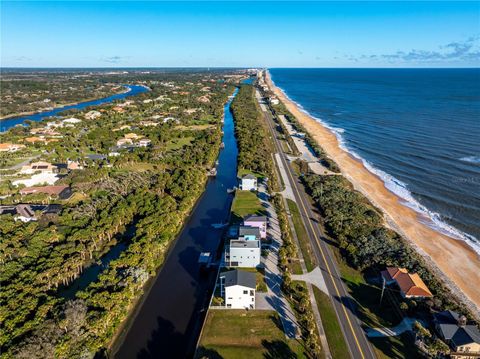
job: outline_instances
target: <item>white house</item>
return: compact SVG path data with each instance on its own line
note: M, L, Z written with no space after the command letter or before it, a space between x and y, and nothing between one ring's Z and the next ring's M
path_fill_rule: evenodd
M255 292L256 284L255 273L238 270L232 270L220 274L220 282L221 292L225 299L225 307L233 309L255 309Z
M147 139L140 139L142 140L138 141L138 146L141 147L147 147L151 145L151 140Z
M76 124L82 122L82 120L75 118L71 117L73 118L68 118L63 120L62 122L64 123L71 124Z
M34 162L30 164L22 166L21 170L20 171L21 174L31 174L39 172L44 173L56 173L58 169L57 166L51 164L51 163L41 161L39 162Z
M93 120L101 116L101 113L99 111L93 110L88 112L87 112L84 117L89 120Z
M242 176L240 183L240 189L243 190L249 191L254 190L255 192L258 188L257 183L257 179L254 175L250 174L249 174Z
M261 257L261 245L259 240L254 240L234 239L230 241L230 245L226 252L226 256L225 260L226 264L231 267L243 267L254 268L260 265Z

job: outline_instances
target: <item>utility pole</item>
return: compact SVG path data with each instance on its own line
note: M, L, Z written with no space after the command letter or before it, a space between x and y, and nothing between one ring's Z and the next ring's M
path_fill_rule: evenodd
M386 283L385 279L382 274L382 288L380 302L380 306L381 306L383 299L384 292Z

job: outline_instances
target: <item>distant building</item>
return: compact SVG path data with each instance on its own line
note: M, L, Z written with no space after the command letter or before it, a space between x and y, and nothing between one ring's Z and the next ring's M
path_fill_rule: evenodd
M255 273L239 270L232 270L220 274L220 281L221 293L225 299L225 307L233 309L255 309L255 294L256 282Z
M72 194L71 188L69 186L57 185L59 186L52 185L54 186L41 186L27 187L20 190L20 194L24 195L35 194L39 193L42 194L46 194L50 197L57 197L61 199L65 199L69 198Z
M82 122L82 120L75 118L71 117L73 118L68 118L63 120L62 122L64 123L71 124L76 124Z
M118 113L124 113L125 111L125 109L124 108L119 106L116 106L112 108L113 110L114 111Z
M251 190L255 191L258 190L257 179L254 175L250 174L249 174L242 176L240 183L240 190L253 191Z
M271 97L270 99L270 103L273 105L277 105L281 102L275 97Z
M85 157L90 160L95 161L102 161L107 159L107 156L102 154L87 154Z
M25 174L32 174L37 172L46 173L56 173L58 170L57 166L50 164L52 163L45 162L39 161L41 162L36 162L26 165L22 166L20 173Z
M261 216L249 215L245 217L244 216L243 225L245 226L256 227L258 228L260 233L260 238L265 239L267 235L267 217L265 216Z
M15 152L26 147L25 145L21 144L4 143L0 143L0 152Z
M122 138L118 140L117 139L116 145L119 147L126 146L124 145L129 145L133 144L133 143L132 139L128 138Z
M93 120L100 117L102 115L99 111L93 110L88 112L87 112L84 117L88 120Z
M67 169L72 170L79 170L83 169L83 166L80 165L78 161L74 161L68 160L67 163Z
M137 140L142 138L143 137L142 135L138 135L135 133L129 133L125 134L124 138L126 139Z
M386 283L389 284L396 283L400 289L401 297L408 298L421 298L432 297L433 295L417 273L411 274L404 268L392 267L387 267L387 269L381 272L381 274Z
M39 137L28 137L24 139L24 141L31 144L40 143L46 143L48 142L46 138L42 136Z
M140 139L142 140L138 141L138 146L141 147L147 147L151 145L151 140L147 139Z
M261 259L261 245L259 240L246 240L240 239L236 240L234 239L230 241L230 244L226 251L225 256L225 261L227 266L234 267L245 267L254 268L260 265Z
M0 215L10 214L13 215L15 220L19 220L25 223L38 220L37 213L39 213L42 215L48 215L57 214L61 211L62 207L61 205L49 205L27 204L17 204L19 205L0 206Z
M435 328L440 336L450 347L452 351L449 356L453 359L461 359L480 358L480 331L476 325L468 325L466 317L455 312L449 310L434 314Z

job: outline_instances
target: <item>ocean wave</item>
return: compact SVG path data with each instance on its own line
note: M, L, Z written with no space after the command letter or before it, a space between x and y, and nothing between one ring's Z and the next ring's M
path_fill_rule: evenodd
M415 211L425 218L424 224L435 230L458 240L464 241L476 252L480 255L480 243L477 238L460 230L449 224L445 221L441 214L430 210L415 199L412 194L408 189L406 184L393 176L377 168L349 147L342 135L346 129L334 127L317 117L308 112L303 106L289 97L285 90L277 86L283 94L303 112L320 123L334 133L339 143L339 147L361 161L366 168L372 173L379 177L384 183L386 188L400 198L403 204ZM475 156L469 156L461 159L468 162L480 163L480 158Z
M480 164L480 156L468 156L460 158L461 162L462 161L471 163Z

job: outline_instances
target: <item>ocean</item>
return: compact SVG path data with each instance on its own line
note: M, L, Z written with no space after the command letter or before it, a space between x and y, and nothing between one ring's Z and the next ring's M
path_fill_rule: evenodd
M274 83L305 111L335 132L343 148L362 161L369 170L379 176L390 190L399 196L406 205L429 218L425 223L439 231L466 242L480 254L480 69L269 69Z

